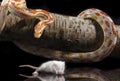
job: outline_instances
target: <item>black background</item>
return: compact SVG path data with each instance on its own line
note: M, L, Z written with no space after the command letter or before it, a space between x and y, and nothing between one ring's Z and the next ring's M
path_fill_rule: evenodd
M98 8L104 11L110 15L113 19L116 24L120 24L120 14L119 3L118 5L116 4L120 2L118 2L114 0L26 0L27 2L27 6L30 8L34 8L45 9L51 12L62 14L70 15L74 15L74 16L78 14L83 10L89 8ZM4 78L5 76L4 80L6 81L6 79L10 81L18 81L24 78L18 76L19 73L25 73L30 74L32 72L31 70L27 68L28 69L19 68L18 66L22 64L31 64L37 66L41 64L43 62L49 60L49 59L41 57L38 57L28 53L22 50L13 43L9 41L1 41L0 44L1 64L1 68L3 68L4 69L0 69L2 71L0 72L5 71L2 73L1 73ZM111 70L115 69L120 68L120 59L112 58L109 57L104 60L100 62L96 63L85 64L71 63L67 63L67 67L93 67L101 69L110 70Z

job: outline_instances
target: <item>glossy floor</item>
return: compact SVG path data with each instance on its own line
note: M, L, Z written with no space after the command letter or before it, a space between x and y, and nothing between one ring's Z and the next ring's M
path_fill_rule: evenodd
M66 66L65 75L61 76L50 75L44 74L40 74L39 78L37 77L38 78L27 79L18 75L18 74L22 73L23 74L31 75L34 70L33 70L29 68L19 68L18 66L22 64L30 64L35 66L39 66L42 63L46 61L51 60L42 57L38 57L25 52L20 49L13 44L14 43L8 42L0 42L1 49L1 60L2 64L1 66L3 69L4 73L3 73L6 78L4 78L5 81L9 80L10 81L37 81L45 81L43 80L50 81L83 81L95 81L95 79L100 79L97 81L120 81L120 60L119 58L115 58L109 57L104 60L100 62L94 63L88 63L84 64L80 63L66 63ZM51 79L53 80L50 80Z

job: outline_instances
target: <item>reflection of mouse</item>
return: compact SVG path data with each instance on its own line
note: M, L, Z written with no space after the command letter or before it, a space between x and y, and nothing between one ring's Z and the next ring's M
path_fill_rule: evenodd
M40 67L36 67L31 65L21 65L18 67L28 67L34 69L36 70L33 72L33 77L35 77L39 75L39 72L54 73L53 74L61 75L64 74L65 66L65 62L63 61L58 61L52 60L54 61L49 61L42 64L41 65ZM22 76L30 78L27 76L27 75L19 74Z

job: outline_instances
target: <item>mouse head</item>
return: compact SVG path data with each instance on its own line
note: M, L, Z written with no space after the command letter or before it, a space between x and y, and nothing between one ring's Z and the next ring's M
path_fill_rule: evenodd
M56 74L61 74L59 75L64 74L65 66L65 62L63 61L53 61L53 69L54 69Z

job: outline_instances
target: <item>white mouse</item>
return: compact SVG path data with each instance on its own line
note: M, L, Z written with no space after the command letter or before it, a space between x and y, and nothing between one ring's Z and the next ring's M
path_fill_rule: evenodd
M60 61L52 60L54 61L49 61L42 64L38 67L37 67L30 65L21 65L18 67L28 67L33 69L36 70L32 73L33 75L29 77L26 75L20 74L20 75L28 78L33 77L37 77L38 76L40 72L52 73L55 74L60 75L64 74L65 68L65 62L64 61Z

